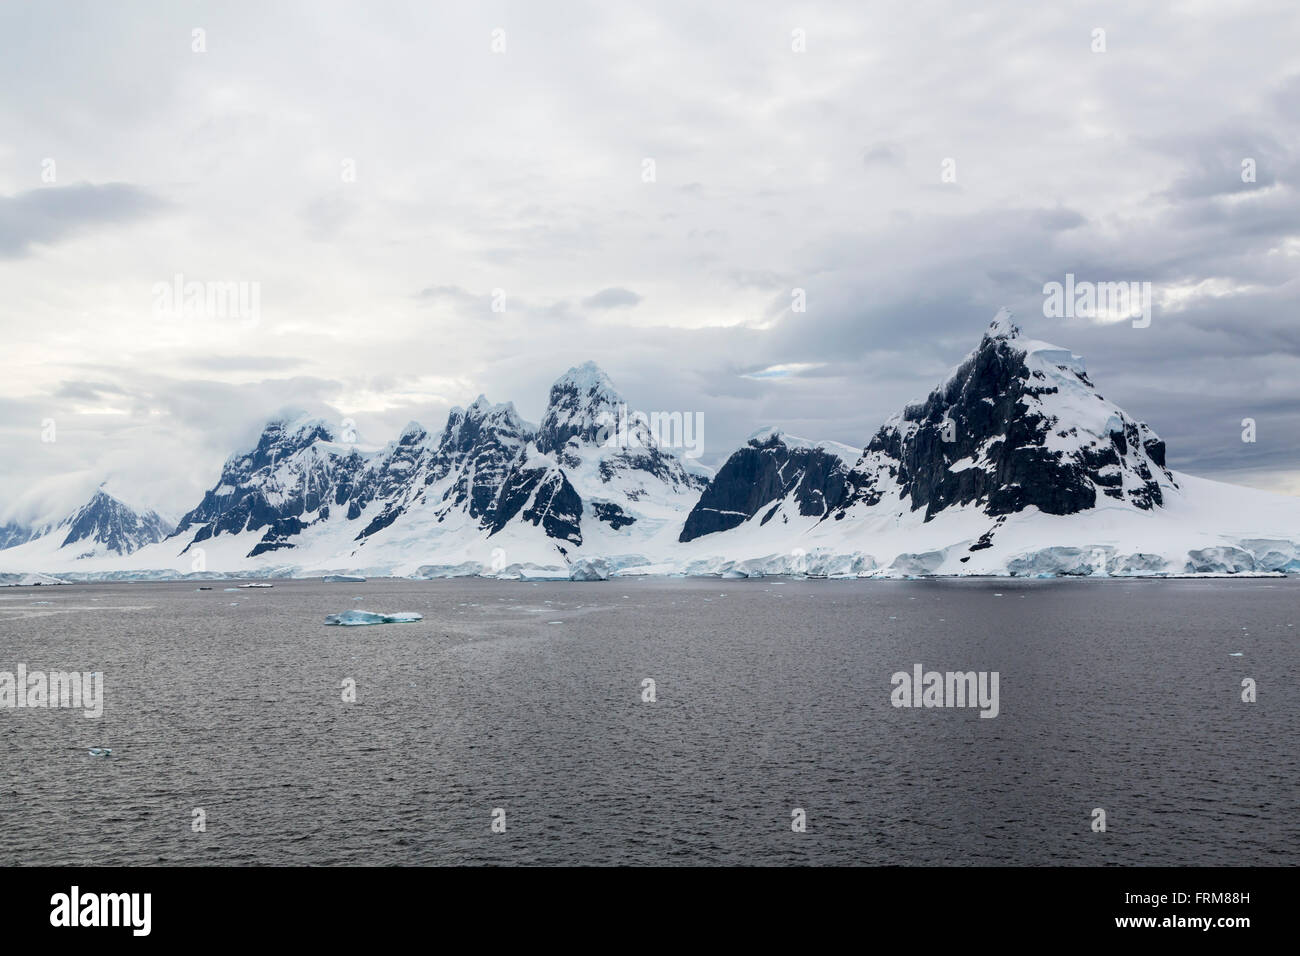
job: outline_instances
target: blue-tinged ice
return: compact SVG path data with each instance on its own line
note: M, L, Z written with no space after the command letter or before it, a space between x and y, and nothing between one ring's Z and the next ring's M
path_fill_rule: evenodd
M415 612L399 612L387 614L355 609L336 614L328 615L324 621L328 625L355 626L394 623L410 623L422 620L422 615Z

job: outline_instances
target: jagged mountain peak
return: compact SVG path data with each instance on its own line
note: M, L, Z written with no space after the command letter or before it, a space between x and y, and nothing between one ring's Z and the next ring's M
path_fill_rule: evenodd
M521 444L532 438L534 428L520 416L513 402L494 404L481 394L469 407L454 406L450 411L439 442L440 454L455 451L465 453L486 438L509 444Z
M427 430L417 421L411 419L404 427L399 434L398 441L400 443L412 440L417 440L427 435Z
M1067 349L1022 336L1003 309L977 347L924 402L910 404L875 434L850 478L856 489L843 507L874 506L894 494L912 510L923 509L927 521L943 509L976 503L991 515L1005 515L1033 506L1048 514L1070 514L1095 507L1106 496L1145 511L1160 506L1177 485L1165 464L1165 445L1152 430L1097 394L1082 358Z
M61 547L84 542L86 546L122 555L129 554L146 545L160 541L171 533L172 526L152 510L138 512L117 498L106 492L102 483L86 504L60 523L59 528L68 528Z
M1015 339L1021 335L1021 329L1014 321L1014 315L1009 309L1002 307L995 315L989 325L986 333L986 337L1005 339Z
M323 433L328 436L327 440L336 440L336 423L329 418L299 409L285 409L270 417L264 427L263 432L272 432L287 436L313 435Z
M887 515L892 522L914 512L923 523L948 510L970 508L997 521L1027 509L1061 516L1119 503L1144 512L1163 506L1179 486L1165 464L1165 445L1152 430L1097 393L1081 357L1066 349L1024 336L1005 308L995 316L974 350L922 401L911 403L881 426L861 454L829 442L813 443L787 435L780 428L761 428L726 462L690 514L680 537L684 541L747 524L787 523L816 515L819 522ZM989 528L979 547L988 547L995 529Z
M599 365L594 360L588 360L576 366L571 367L559 377L553 385L559 385L563 383L570 383L582 389L601 388L613 391L613 386L609 377Z
M306 413L290 411L276 415L267 421L251 446L242 451L235 452L226 460L224 471L239 468L254 470L272 467L276 462L281 461L319 442L334 443L339 441L340 433L336 424L322 417L310 415Z
M551 387L546 413L538 429L537 448L544 454L563 449L570 439L576 437L583 444L604 442L611 426L618 422L620 407L627 404L604 371L591 360L567 370Z

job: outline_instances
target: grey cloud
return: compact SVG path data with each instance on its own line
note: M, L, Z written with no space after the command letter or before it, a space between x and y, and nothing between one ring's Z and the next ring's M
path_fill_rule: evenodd
M768 290L792 284L773 270L758 268L755 269L731 270L725 274L727 279L740 288L750 288Z
M630 307L637 305L642 300L641 296L630 290L620 287L608 287L582 300L582 305L590 309L605 310Z
M423 288L418 294L417 298L426 302L435 303L447 303L463 309L490 312L491 297L487 295L481 295L475 294L457 285L440 285Z
M338 191L312 200L302 208L301 216L310 238L327 240L336 237L344 226L354 219L358 212L356 204Z
M124 395L128 393L119 386L112 383L85 381L64 381L52 397L58 399L73 399L87 401L99 401L102 395Z
M177 202L157 244L112 243L75 275L32 248L158 212L108 187L53 187L0 199L0 269L4 269L6 340L52 360L13 370L14 428L0 428L0 455L18 471L0 478L0 500L19 488L111 467L159 484L200 490L241 439L231 421L256 428L271 408L362 395L383 408L357 420L383 440L413 417L435 428L448 400L464 404L481 390L538 419L551 380L586 357L600 361L633 404L706 413L709 459L716 463L761 423L858 446L904 402L921 397L972 347L997 307L1013 307L1027 332L1084 354L1102 390L1169 440L1171 462L1194 472L1262 475L1300 470L1300 329L1294 306L1300 94L1285 9L1205 21L1135 7L1104 59L1086 52L1090 5L1070 1L1050 12L992 2L976 16L959 4L891 13L887 39L871 11L810 4L808 54L792 58L780 3L699 9L675 0L638 15L566 0L567 15L525 4L503 9L510 54L487 56L482 18L472 11L279 5L254 12L232 4L209 10L212 53L201 63L188 51L189 15L183 10L85 7L86 30L70 35L58 9L33 7L0 29L0 111L14 177L46 151L86 178L163 183ZM268 312L256 333L235 340L224 329L160 330L134 323L136 292L173 273L263 278ZM1159 290L1211 284L1141 330L1043 317L1041 285L1069 273L1099 281L1147 280ZM118 405L150 416L75 416L98 382L116 382L128 393ZM613 281L652 297L654 308L583 304ZM745 379L742 373L793 362L820 367L779 381ZM1230 426L1255 408L1259 444L1244 449ZM58 417L61 441L30 453L43 416ZM356 192L337 187L341 156L359 156ZM152 478L112 454L129 443L136 456L161 462ZM938 182L942 157L957 158L958 184ZM808 312L790 312L790 288L808 289ZM1242 157L1257 159L1257 183L1239 184ZM641 158L657 159L658 184L640 182ZM491 313L489 289L507 289L507 313ZM429 123L429 89L452 90ZM58 204L88 188L79 209ZM105 367L82 368L91 349Z
M211 371L285 371L303 365L302 359L284 356L232 355L213 355L209 356L193 356L185 359L186 365Z
M1087 220L1082 214L1072 209L1058 207L1050 210L1038 210L1033 213L1034 218L1043 229L1052 232L1072 230L1086 224Z
M127 183L83 184L66 186L48 186L0 198L0 258L15 258L30 254L33 245L48 245L89 228L129 224L153 214L165 207L166 203L145 189Z
M863 164L869 166L877 165L898 166L903 162L904 156L902 149L894 143L877 143L863 152Z

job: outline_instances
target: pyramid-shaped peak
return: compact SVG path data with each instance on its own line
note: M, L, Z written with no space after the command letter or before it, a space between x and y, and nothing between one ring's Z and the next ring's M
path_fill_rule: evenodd
M571 386L584 393L594 390L601 391L606 390L613 391L613 385L608 375L593 361L589 360L579 365L570 368L557 379L553 386L552 391L561 386Z
M577 436L584 443L595 441L610 421L617 419L619 406L626 404L606 373L592 360L566 370L551 387L546 413L540 426L537 442L539 450L545 453L563 447L569 438Z
M422 424L415 420L411 420L404 427L394 442L390 443L390 446L407 447L415 446L426 442L429 438L429 434Z
M1020 337L1021 332L1019 326L1015 324L1013 312L1004 307L997 312L988 328L987 335L992 338L1012 339Z
M69 528L61 548L79 542L90 541L118 554L128 554L142 546L160 541L171 532L172 526L151 510L137 511L119 499L106 492L102 483L89 501L62 522L60 526Z

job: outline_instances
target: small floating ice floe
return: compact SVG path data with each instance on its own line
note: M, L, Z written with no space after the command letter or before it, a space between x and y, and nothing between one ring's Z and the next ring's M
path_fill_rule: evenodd
M229 592L235 592L239 589L237 588L226 588L222 591Z
M246 583L248 584L239 585L239 588L244 589L254 589L271 588L275 585L267 583Z
M108 757L112 755L112 748L107 748L93 747L88 750L89 755L97 757Z
M422 620L423 616L415 612L399 612L387 614L355 609L335 614L328 615L325 620L326 625L355 626L394 623L410 623Z
M1233 652L1228 655L1228 656L1237 657L1242 657L1244 653L1240 652Z

